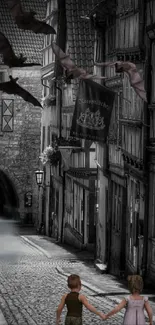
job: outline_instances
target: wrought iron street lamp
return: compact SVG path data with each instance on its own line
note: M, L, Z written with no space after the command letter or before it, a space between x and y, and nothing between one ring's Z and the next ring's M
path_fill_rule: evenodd
M42 186L43 182L43 176L44 172L42 170L38 170L35 172L37 185L40 186L38 187Z

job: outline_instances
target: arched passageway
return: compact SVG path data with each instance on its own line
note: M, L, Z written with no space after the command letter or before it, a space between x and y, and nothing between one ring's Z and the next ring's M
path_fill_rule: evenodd
M18 212L19 202L17 194L13 185L11 181L8 177L4 172L0 170L0 216L3 217L11 219L18 219L19 217Z

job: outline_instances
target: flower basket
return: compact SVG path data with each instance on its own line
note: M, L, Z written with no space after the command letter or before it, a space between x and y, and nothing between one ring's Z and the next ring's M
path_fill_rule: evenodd
M56 97L52 95L49 95L45 97L43 101L44 106L49 107L53 105L56 105Z
M60 160L61 154L59 150L50 146L48 146L48 148L47 146L41 155L40 158L42 163L45 164L48 162L53 166L57 166Z

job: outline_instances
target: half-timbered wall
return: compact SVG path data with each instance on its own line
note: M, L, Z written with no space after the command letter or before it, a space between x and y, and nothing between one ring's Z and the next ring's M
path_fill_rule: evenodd
M148 34L147 41L150 58L150 63L149 70L152 72L149 76L149 90L148 88L149 94L149 105L148 110L150 118L150 129L149 127L150 135L150 145L148 153L149 163L148 165L149 169L149 186L148 191L149 189L148 206L149 210L148 219L148 240L147 263L147 272L148 278L147 278L149 282L154 285L155 283L154 278L155 280L155 156L154 154L155 150L154 146L155 140L155 33L151 28ZM155 2L152 0L147 1L147 12L146 10L147 18L146 25L148 30L151 24L155 24Z
M105 43L106 47L105 48L105 52L107 56L109 54L112 53L116 46L116 27L115 22L112 18L110 21L110 18L108 22L107 20L107 27L105 35L106 42Z
M58 115L58 111L55 104L47 104L45 99L50 95L56 96L55 85L51 81L49 74L50 72L52 75L53 66L50 64L53 63L55 59L51 46L51 42L56 40L56 35L44 35L44 43L42 51L43 55L42 81L43 82L42 93L43 108L42 112L41 127L42 132L41 133L41 153L47 146L52 145L53 135L58 133L57 125ZM49 234L49 218L52 219L52 213L55 208L55 203L52 206L53 200L51 198L54 192L51 194L51 190L49 186L50 184L50 177L53 169L48 166L50 165L45 165L44 168L45 173L45 177L44 181L47 186L43 196L44 200L44 219L46 231L46 234ZM57 21L56 16L57 4L57 0L51 0L47 2L46 21L49 24L57 31ZM42 189L40 192L40 200L42 200L41 195ZM42 214L41 208L39 213ZM52 200L52 204L50 201Z
M127 240L126 250L127 264L129 269L135 272L141 272L142 268L142 262L144 243L143 244L144 238L144 224L145 204L144 199L145 195L143 183L132 177L131 176L128 180L128 196L127 203L128 207L127 214L128 215L127 222L126 232Z
M123 8L125 10L136 10L138 8L139 4L139 0L118 0L118 11L121 12L122 12Z
M55 58L55 56L52 50L51 46L51 42L56 40L56 35L52 34L48 35L47 34L44 38L44 49L46 49L43 53L43 67L46 66L51 63L54 62ZM57 28L56 9L57 11L57 0L51 0L47 2L47 3L46 22L50 25L56 30Z
M155 269L155 171L154 158L152 159L153 163L150 164L150 168L149 185L149 214L148 218L149 222L148 237L149 235L148 250L148 275L150 280L154 282L153 283L154 285Z
M125 75L123 81L123 96L124 98L122 108L122 112L120 120L122 125L122 149L126 151L132 155L139 158L139 159L143 159L143 123L142 125L143 120L143 116L144 112L143 107L143 103L141 99L137 96L134 90L130 85L128 76Z
M147 1L147 11L146 9L147 18L146 25L148 26L155 22L155 4L154 0L151 0Z
M118 21L118 25L119 29L118 34L119 36L117 46L122 49L125 48L134 48L138 46L139 44L139 13L135 13L137 14L133 15L126 17L126 16L119 19Z

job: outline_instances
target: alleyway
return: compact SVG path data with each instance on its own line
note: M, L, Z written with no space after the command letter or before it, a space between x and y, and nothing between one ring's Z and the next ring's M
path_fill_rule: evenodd
M83 281L83 292L88 298L91 303L104 312L108 312L122 296L127 295L128 291L122 284L118 283L114 277L107 275L98 274L94 268L91 258L91 254L89 254L69 250L58 245L55 242L36 235L13 235L7 234L0 237L0 242L1 248L3 243L3 249L0 253L0 305L4 316L8 325L27 325L48 325L55 324L55 311L60 299L61 295L67 291L66 280L66 275L72 272L80 274ZM101 324L101 320L93 314L84 310L84 324ZM122 324L123 311L111 319L105 322L105 324ZM155 298L151 293L149 297L154 310L155 310ZM62 319L63 320L65 313L64 311Z

